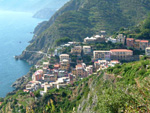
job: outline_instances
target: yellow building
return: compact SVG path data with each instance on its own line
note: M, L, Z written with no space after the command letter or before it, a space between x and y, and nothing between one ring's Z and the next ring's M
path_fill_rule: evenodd
M71 49L71 52L72 54L81 55L82 49L82 47L80 46L75 46L75 47Z
M67 54L62 54L58 57L60 57L60 62L64 60L65 59L69 61L69 55Z
M69 70L70 66L70 64L69 60L63 59L65 60L61 61L60 65L60 69L63 70Z

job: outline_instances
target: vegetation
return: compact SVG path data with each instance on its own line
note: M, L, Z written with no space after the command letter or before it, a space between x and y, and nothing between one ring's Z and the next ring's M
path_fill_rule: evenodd
M72 0L69 2L57 12L56 13L52 18L37 31L36 34L38 34L37 38L27 47L27 49L34 50L44 50L46 51L50 46L54 46L57 39L61 39L63 37L67 37L72 40L81 41L83 41L83 38L97 34L99 34L101 30L105 30L110 34L120 29L120 27L127 28L127 27L136 25L143 20L143 18L147 17L147 13L150 11L150 7L149 0L119 0ZM125 29L121 29L122 32Z
M149 40L150 38L150 26L149 28L150 24L150 14L146 19L136 26L130 28L126 30L120 30L119 33L123 33L124 34L128 37L138 39L145 39Z
M60 46L62 44L69 43L67 42L71 41L71 39L67 37L65 37L63 38L57 39L55 42L56 46Z
M115 67L111 67L104 71L100 71L88 77L78 81L73 84L66 87L67 88L53 89L50 90L42 97L39 96L39 90L33 93L37 98L32 97L27 93L20 91L13 95L7 96L4 100L2 99L3 103L1 107L1 111L6 112L10 111L15 113L20 110L23 113L27 112L38 113L44 112L53 113L58 113L63 112L67 113L76 112L94 112L98 113L105 112L115 113L124 112L149 112L150 106L150 93L149 89L150 85L150 61L143 57L141 61L134 62L130 63L126 63L122 65L116 65Z

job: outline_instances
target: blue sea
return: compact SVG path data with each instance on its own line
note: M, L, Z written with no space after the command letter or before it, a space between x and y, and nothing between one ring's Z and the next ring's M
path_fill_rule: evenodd
M5 97L7 93L12 91L13 89L11 86L13 82L17 81L15 80L26 74L29 70L31 66L27 62L19 60L17 62L14 58L15 55L20 55L22 52L29 44L28 42L32 39L33 35L33 34L30 33L33 32L35 27L39 24L38 23L42 22L44 20L32 18L33 13L20 12L2 11L0 11L0 97Z

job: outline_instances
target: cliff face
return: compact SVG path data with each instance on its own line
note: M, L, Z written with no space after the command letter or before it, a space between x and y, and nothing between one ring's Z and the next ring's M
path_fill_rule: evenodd
M38 51L41 50L46 52L49 47L53 47L54 45L55 40L64 37L68 37L74 40L82 41L86 36L91 36L95 34L98 34L100 30L105 30L110 34L114 32L115 31L119 30L120 27L127 27L132 26L137 24L147 16L147 14L150 10L150 0L119 0L72 0L66 4L52 16L50 20L39 25L36 29L35 34L37 35L32 42L27 48L27 50L34 50Z

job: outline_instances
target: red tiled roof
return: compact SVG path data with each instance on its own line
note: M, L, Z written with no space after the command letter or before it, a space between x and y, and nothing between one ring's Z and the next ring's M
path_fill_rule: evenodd
M122 49L113 49L109 51L113 52L134 52L132 50Z
M80 64L76 65L76 67L83 67L81 66L83 65Z
M61 66L59 64L55 64L55 65L53 66L57 68Z
M100 63L97 61L93 62L96 63Z
M141 42L150 42L147 40L141 40Z
M140 42L142 40L135 40L136 42Z
M127 40L135 40L132 38L127 38Z

